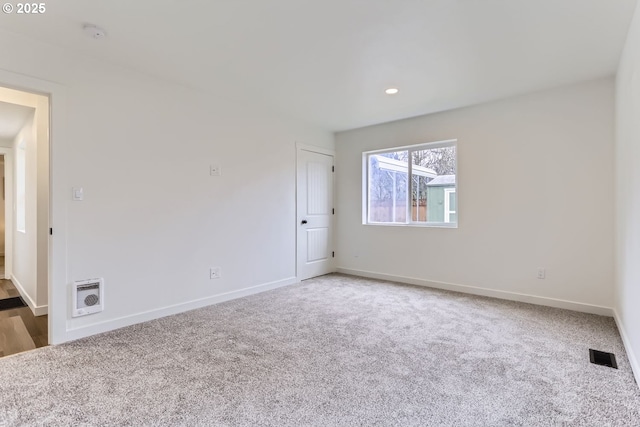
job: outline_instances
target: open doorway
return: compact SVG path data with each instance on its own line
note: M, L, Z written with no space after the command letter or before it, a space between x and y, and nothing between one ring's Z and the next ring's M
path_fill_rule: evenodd
M0 221L0 357L48 345L48 280L49 256L48 252L49 208L49 97L0 86Z

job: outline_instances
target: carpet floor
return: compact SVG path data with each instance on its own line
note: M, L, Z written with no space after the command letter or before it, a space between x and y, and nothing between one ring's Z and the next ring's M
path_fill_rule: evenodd
M611 318L469 295L339 275L328 275L276 290L145 323L61 345L43 348L0 360L0 426L45 425L80 426L415 426L640 426L640 391L635 382L618 332ZM616 353L619 370L590 364L588 348Z

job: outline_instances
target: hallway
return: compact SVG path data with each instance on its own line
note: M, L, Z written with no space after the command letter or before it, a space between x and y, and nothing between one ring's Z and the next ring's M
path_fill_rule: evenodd
M0 305L0 357L25 351L41 347L48 345L48 315L35 317L28 306L24 305L20 307L9 308L3 309ZM9 280L0 279L0 301L11 299L19 297L19 293L11 281ZM1 268L4 270L4 263Z

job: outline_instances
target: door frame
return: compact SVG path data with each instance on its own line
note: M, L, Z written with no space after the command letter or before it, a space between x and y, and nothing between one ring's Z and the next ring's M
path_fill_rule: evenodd
M295 175L295 228L295 269L296 279L300 282L300 270L299 265L300 261L298 243L299 226L298 223L299 219L298 202L299 193L298 170L300 155L300 151L306 151L324 155L332 156L335 164L336 154L335 150L297 142L295 143L296 148L295 165L294 171ZM335 172L332 176L332 203L335 207L336 194L335 177ZM332 241L335 245L335 213L332 217L331 226ZM335 257L330 262L331 270L335 272Z
M48 344L59 344L68 340L66 323L69 303L67 288L68 269L66 252L67 242L67 218L65 198L68 179L63 155L68 145L66 137L67 131L66 109L67 101L67 88L60 84L38 78L0 69L0 85L7 88L46 96L49 100L49 221L49 227L55 227L55 240L52 235L48 234L48 255L47 260L48 284Z
M14 230L13 215L13 149L6 147L0 147L0 155L4 155L4 187L5 235L5 275L1 279L10 279L12 272L13 250L13 228Z

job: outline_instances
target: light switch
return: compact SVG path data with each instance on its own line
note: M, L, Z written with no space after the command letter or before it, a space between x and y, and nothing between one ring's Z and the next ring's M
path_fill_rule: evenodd
M73 187L72 190L72 199L75 201L82 201L84 197L83 188L81 187Z

